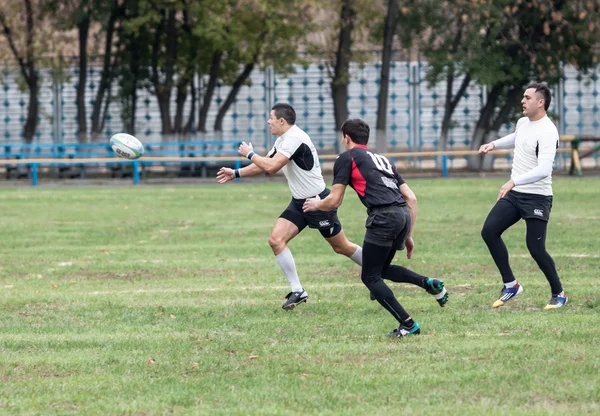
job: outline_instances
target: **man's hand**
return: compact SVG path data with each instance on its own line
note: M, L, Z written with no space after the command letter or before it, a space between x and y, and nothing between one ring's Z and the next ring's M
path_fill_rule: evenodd
M511 179L503 185L500 189L498 196L498 200L506 196L510 190L512 190L515 186L515 184L512 179Z
M480 154L486 154L490 151L492 151L495 147L494 143L492 142L480 146L479 151Z
M253 147L251 143L242 142L239 147L238 150L239 154L244 157L248 157L247 156L251 151L253 151Z
M405 241L405 245L407 252L407 258L410 259L411 259L414 249L415 246L414 241L412 238L413 237L408 237Z
M222 167L218 172L216 178L219 184L220 183L225 183L227 182L235 179L235 174L233 169L225 167Z
M320 210L318 209L319 205L322 199L318 196L315 197L306 199L303 205L303 212L316 211Z

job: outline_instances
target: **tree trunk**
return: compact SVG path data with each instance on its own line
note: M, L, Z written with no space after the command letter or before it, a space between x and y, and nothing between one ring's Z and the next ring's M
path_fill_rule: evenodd
M238 76L233 83L232 87L227 96L225 100L219 109L214 125L214 131L218 132L222 131L223 120L229 108L234 101L239 91L242 86L250 76L255 66L255 62L251 62L253 63L246 64L242 72Z
M14 57L18 62L21 73L27 84L29 89L29 93L28 112L26 122L23 128L23 135L26 143L31 143L35 134L39 109L38 98L39 81L35 65L35 55L33 34L34 26L34 15L31 0L24 0L25 12L25 21L26 25L25 32L25 50L24 55L20 53L14 41L11 30L1 9L0 12L0 24L7 40L11 51Z
M170 108L171 90L167 88L163 85L159 85L155 87L155 93L158 103L161 119L161 126L162 124L161 133L164 135L169 135L173 133L171 125L170 112Z
M392 55L392 49L398 10L398 0L388 0L388 6L384 29L384 39L382 53L382 63L380 75L380 87L378 101L376 128L377 132L376 137L376 152L383 153L387 151L387 139L386 135L387 123L387 108L389 91L390 71Z
M29 89L29 100L28 104L27 117L23 132L25 141L28 144L32 143L37 127L37 120L39 111L38 98L38 91L39 87L38 82L38 77L34 69L30 78L27 82Z
M129 68L129 73L131 74L130 81L130 90L128 96L128 108L127 119L124 124L127 128L128 133L132 135L136 135L136 127L135 122L137 109L138 85L140 76L139 75L139 64L140 60L139 53L139 43L136 38L132 43L132 50Z
M163 16L160 24L155 34L155 38L153 43L152 72L152 81L159 106L161 118L162 127L161 131L163 135L167 136L173 133L170 111L170 105L173 82L174 71L177 55L177 31L175 17L175 10L170 9L162 12ZM160 41L163 31L167 33L166 42L165 80L161 82L159 75L159 57L162 47Z
M487 143L498 138L498 132L502 125L507 122L509 116L513 108L517 102L517 98L519 90L518 88L511 88L506 95L506 99L491 124L489 132L485 139L484 143ZM491 170L493 167L493 158L490 154L482 156L481 170Z
M79 76L76 100L78 125L78 143L87 143L87 122L86 111L85 92L87 81L87 44L90 22L89 14L85 14L80 19L78 23L79 45Z
M185 103L187 99L188 91L189 81L184 81L179 83L178 82L176 93L176 111L173 128L174 132L178 134L183 134L183 112Z
M352 36L352 31L354 27L356 15L355 11L352 7L351 0L343 0L341 12L341 25L333 79L331 84L336 130L338 130L347 118L349 113L347 104L349 77L349 68L351 56Z
M105 40L105 48L102 71L92 111L91 129L92 141L98 140L104 125L104 115L102 111L104 98L106 93L110 94L110 87L114 74L114 65L111 65L112 47L116 22L119 15L123 10L119 5L119 0L114 0L113 4L107 25Z
M202 132L206 132L206 120L214 92L216 88L221 60L223 53L222 51L216 51L213 56L209 73L209 80L203 97L203 101L199 112L198 131Z
M183 129L183 134L188 134L191 132L194 125L194 121L196 101L196 87L194 77L192 77L190 87L191 103L189 116L186 124Z
M452 116L455 110L470 82L470 74L466 74L455 96L453 91L455 76L455 68L453 63L450 63L447 68L446 93L440 140L438 144L438 149L443 150L447 150L448 137ZM458 29L455 35L449 52L452 54L456 53L461 42L462 36L462 26L459 25Z
M449 69L449 75L447 80L446 97L443 119L442 122L440 140L438 146L439 150L446 150L447 148L448 138L452 117L455 110L466 90L469 84L471 79L469 74L466 74L455 96L453 92L454 72L453 69Z
M486 103L481 111L472 136L470 148L472 150L477 150L485 141L490 130L490 128L493 118L495 109L505 87L504 85L500 84L492 87L486 98ZM482 157L475 155L469 158L468 166L470 170L480 171L482 164Z

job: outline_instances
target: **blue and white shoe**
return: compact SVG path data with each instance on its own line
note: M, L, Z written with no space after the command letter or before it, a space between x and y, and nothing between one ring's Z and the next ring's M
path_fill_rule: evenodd
M493 303L492 308L498 308L502 306L509 300L519 295L523 292L523 287L517 282L513 287L509 288L505 287L502 289L500 298Z
M558 294L553 294L549 302L544 308L544 310L550 310L557 309L563 306L568 302L568 298L565 293L564 290L562 293Z

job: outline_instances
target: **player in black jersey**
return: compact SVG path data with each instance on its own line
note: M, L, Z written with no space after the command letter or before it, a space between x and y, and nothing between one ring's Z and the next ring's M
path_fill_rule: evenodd
M400 304L382 278L397 282L410 283L420 286L435 297L440 306L444 306L449 298L442 280L427 278L404 267L390 264L398 250L407 249L407 257L411 259L414 248L412 232L417 212L417 201L413 192L404 181L393 164L384 156L373 153L367 149L370 131L368 124L359 119L345 120L341 128L343 145L347 151L341 154L335 161L333 184L330 195L324 199L312 198L306 200L303 207L304 211L327 211L335 209L341 205L347 184L351 186L357 193L361 201L367 208L368 215L363 246L363 262L361 278L375 299L398 320L400 326L388 335L399 337L420 334L420 328Z

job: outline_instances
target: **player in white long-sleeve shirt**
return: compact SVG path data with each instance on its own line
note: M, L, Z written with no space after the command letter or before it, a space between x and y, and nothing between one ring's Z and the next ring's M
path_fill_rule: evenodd
M546 277L551 287L552 296L544 310L560 308L567 303L568 298L563 290L553 259L546 250L545 243L548 223L553 199L551 174L559 138L558 131L546 113L550 105L551 97L548 87L539 83L533 83L528 86L521 101L524 117L519 120L514 133L481 146L478 152L485 154L494 149L514 148L514 154L511 179L502 186L499 192L497 202L488 215L481 233L501 274L504 284L500 297L492 306L496 308L503 306L507 301L522 293L523 287L515 278L509 263L508 251L501 237L502 233L521 219L525 219L527 228L526 241L530 253Z

